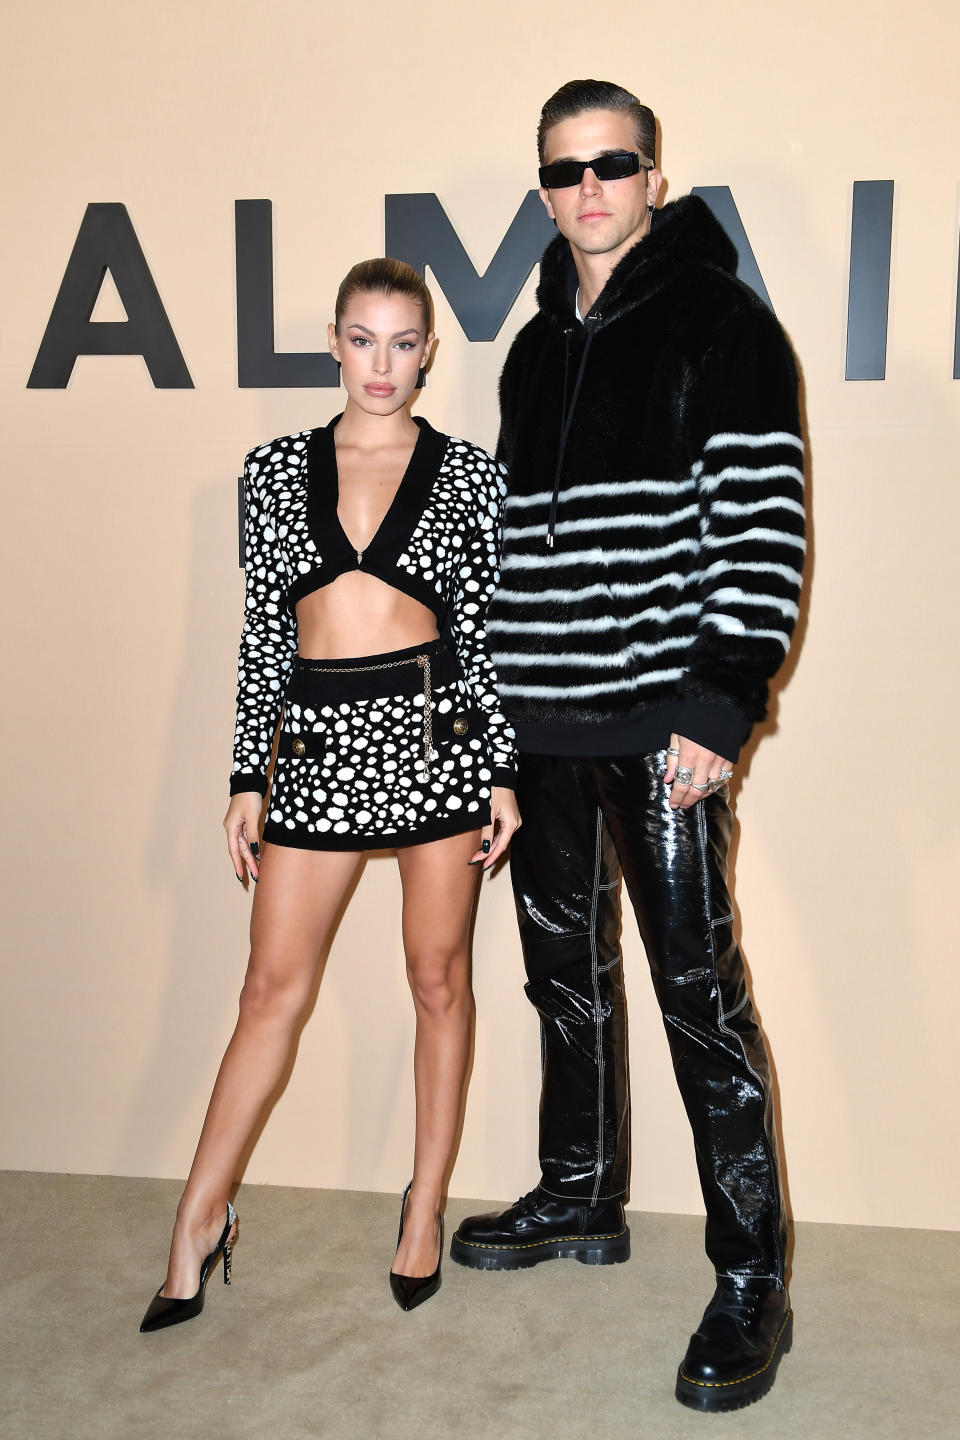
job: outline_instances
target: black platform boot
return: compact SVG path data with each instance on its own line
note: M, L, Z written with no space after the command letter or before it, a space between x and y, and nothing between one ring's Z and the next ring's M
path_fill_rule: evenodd
M494 1212L464 1219L451 1240L450 1256L456 1263L480 1270L512 1270L530 1267L548 1259L573 1258L584 1264L616 1264L630 1258L630 1238L621 1200L604 1201L594 1205L559 1200L537 1187L503 1212Z
M741 1408L761 1398L772 1388L781 1357L792 1348L793 1318L786 1290L770 1282L722 1277L698 1327L691 1339L677 1376L675 1396L685 1405L703 1411L725 1411Z

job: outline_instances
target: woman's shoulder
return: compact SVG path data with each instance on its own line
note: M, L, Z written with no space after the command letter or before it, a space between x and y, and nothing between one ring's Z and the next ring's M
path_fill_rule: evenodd
M277 437L255 447L247 453L244 463L244 474L248 481L267 483L272 479L286 479L292 469L298 469L305 461L307 446L312 431L308 429Z
M447 471L460 476L472 489L502 497L506 494L507 470L494 456L480 446L456 436L445 436L447 443L444 466Z

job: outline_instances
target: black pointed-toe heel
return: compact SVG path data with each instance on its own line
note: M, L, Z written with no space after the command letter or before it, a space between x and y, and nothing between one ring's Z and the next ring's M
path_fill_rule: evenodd
M433 1296L441 1286L441 1268L443 1249L443 1217L438 1212L439 1246L437 1267L431 1275L420 1277L411 1277L398 1274L391 1269L389 1277L391 1290L398 1305L405 1311L412 1310ZM407 1184L402 1194L400 1221L397 1243L398 1248L403 1235L405 1203L413 1181Z
M165 1297L162 1293L162 1285L153 1298L141 1322L140 1329L142 1333L154 1331L184 1322L200 1314L203 1308L206 1284L219 1258L223 1255L223 1278L225 1286L231 1284L232 1252L237 1236L233 1229L237 1224L237 1215L232 1205L228 1201L226 1224L213 1251L204 1258L201 1267L198 1288L195 1294L188 1298Z

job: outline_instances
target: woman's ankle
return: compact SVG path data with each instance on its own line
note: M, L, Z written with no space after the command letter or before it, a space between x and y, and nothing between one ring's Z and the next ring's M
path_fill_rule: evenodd
M441 1209L442 1201L442 1191L439 1187L421 1184L414 1184L411 1188L406 1204L407 1214L411 1211L424 1213L429 1212L435 1214Z
M222 1228L227 1212L227 1201L203 1199L186 1201L182 1198L177 1210L176 1228L182 1230L185 1234L206 1233L217 1224Z

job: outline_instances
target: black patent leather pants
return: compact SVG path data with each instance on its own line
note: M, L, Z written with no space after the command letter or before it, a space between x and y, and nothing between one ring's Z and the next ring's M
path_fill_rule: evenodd
M591 1204L626 1193L629 1173L629 1099L625 1000L619 937L619 879L622 872L643 939L684 1106L691 1124L706 1210L706 1250L718 1273L783 1280L786 1235L767 1055L746 985L725 877L732 816L724 792L706 797L689 810L671 811L664 782L665 754L622 757L521 756L517 795L523 825L512 841L511 870L530 999L540 1015L542 1051L540 1154L543 1187L551 1194Z

